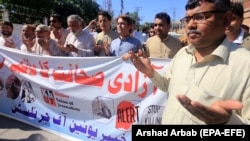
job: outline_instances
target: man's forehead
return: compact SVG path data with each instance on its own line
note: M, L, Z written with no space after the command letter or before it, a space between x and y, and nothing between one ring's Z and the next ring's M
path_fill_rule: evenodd
M8 29L10 29L11 31L12 27L8 25L2 25L1 28Z
M164 19L156 18L154 21L154 23L166 23L166 20L163 18Z
M196 7L195 8L186 10L186 15L192 15L193 14L202 12L215 10L214 7L214 5L210 3L206 4L208 3L204 4L203 4Z

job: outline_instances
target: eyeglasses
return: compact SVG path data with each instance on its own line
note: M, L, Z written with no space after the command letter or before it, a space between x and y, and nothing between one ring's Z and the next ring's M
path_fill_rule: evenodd
M225 11L215 10L213 11L207 11L193 14L192 16L188 16L181 19L181 22L185 23L183 24L187 24L189 23L191 19L195 22L198 23L204 23L206 20L207 19L209 18L209 14L214 13L225 13Z

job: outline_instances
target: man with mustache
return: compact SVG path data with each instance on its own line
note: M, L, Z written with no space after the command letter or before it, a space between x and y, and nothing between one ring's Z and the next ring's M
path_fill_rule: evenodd
M49 56L65 56L65 53L61 48L57 47L57 45L56 41L50 38L50 30L49 26L42 24L38 24L40 25L36 26L35 32L35 36L36 36L34 45L31 48L31 52L37 54Z
M63 48L66 39L68 34L69 34L69 30L65 29L63 26L63 19L61 15L55 14L51 14L50 17L50 27L51 29L50 34L50 38L54 40L55 42L56 40L57 46L59 49ZM63 56L67 56L67 53L63 52L60 54Z
M178 52L171 61L166 73L162 75L155 71L151 65L149 58L145 57L142 51L137 54L130 52L130 58L136 68L141 72L148 76L151 81L160 89L164 91L168 94L167 100L162 118L162 124L246 124L250 124L250 60L249 62L250 52L238 45L229 41L226 36L225 31L230 25L233 13L230 10L230 0L188 0L185 7L186 11L186 14L183 20L185 24L185 28L190 45L184 47L180 50Z
M84 20L78 15L74 15L74 14L67 17L67 22L68 28L70 32L67 36L66 40L65 41L64 47L60 48L67 53L69 53L69 56L74 57L85 57L94 56L94 50L95 40L93 36L88 31L84 30L83 29L85 25L84 24Z

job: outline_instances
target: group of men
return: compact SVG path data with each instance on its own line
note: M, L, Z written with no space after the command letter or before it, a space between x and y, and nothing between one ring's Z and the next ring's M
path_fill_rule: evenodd
M152 32L158 36L153 36L146 40L141 33L137 31L135 21L127 15L121 15L116 18L116 30L112 30L111 23L112 19L110 14L105 11L100 11L97 16L97 21L93 20L86 27L84 20L78 15L71 15L67 17L67 29L63 28L62 25L63 21L61 16L56 14L52 14L49 21L50 25L49 26L42 24L36 26L29 24L24 24L22 31L21 40L16 35L12 34L13 30L13 26L11 22L3 22L1 27L2 31L2 35L0 38L0 44L7 47L15 48L28 53L33 53L42 55L57 56L89 57L90 56L122 56L126 53L131 50L137 53L140 48L147 52L148 57L172 58L174 55L182 46L179 40L168 35L171 26L170 17L167 13L160 13L156 14ZM100 33L95 33L91 31L96 24L97 22L100 29Z
M50 17L50 27L43 25L39 25L35 28L32 27L34 33L27 33L29 25L23 32L22 40L27 52L49 55L56 55L81 57L90 56L122 56L125 61L130 59L136 68L143 73L160 89L166 92L168 95L166 104L162 119L162 124L250 124L250 118L250 52L246 49L250 47L245 39L249 34L243 31L241 27L243 20L242 5L231 3L230 0L187 0L186 7L186 15L182 20L185 25L185 29L188 41L188 44L184 47L178 39L168 35L171 26L170 17L167 13L157 13L154 20L153 29L155 35L147 39L143 48L141 41L132 34L134 27L133 21L128 15L120 15L116 20L117 26L116 31L112 30L111 25L111 17L108 12L103 11L98 14L98 21L101 31L94 37L87 29L82 18L77 15L70 15L67 19L68 28L69 32L56 25L57 22L60 23L60 18L54 17ZM171 62L165 74L160 74L153 69L150 60L151 57L162 58L172 58ZM20 41L14 39L16 38L8 39L11 35L9 31L14 28L9 25L4 23L2 26L2 32L4 41L2 45L14 48L20 48Z

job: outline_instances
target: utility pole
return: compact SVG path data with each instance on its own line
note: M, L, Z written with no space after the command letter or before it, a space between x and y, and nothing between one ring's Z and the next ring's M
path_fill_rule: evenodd
M110 0L103 0L103 6L104 10L108 11L110 14L112 11L112 1Z
M121 7L120 14L123 14L124 5L123 0L121 0Z
M136 25L138 25L139 21L139 9L142 7L136 7Z
M176 8L170 8L173 10L172 21L173 22L177 21L176 20L176 11L175 13Z

